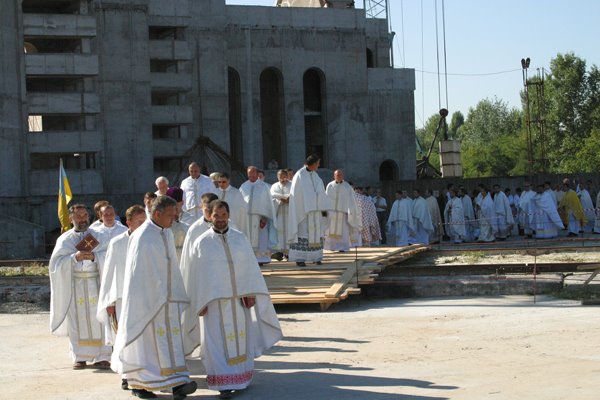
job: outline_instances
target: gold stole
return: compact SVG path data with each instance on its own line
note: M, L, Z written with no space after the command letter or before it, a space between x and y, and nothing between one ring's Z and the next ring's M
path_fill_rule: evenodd
M168 376L180 372L187 371L184 355L183 346L183 340L180 319L181 311L179 303L172 302L172 276L173 270L172 261L169 252L169 248L165 230L161 230L161 234L167 258L167 302L160 310L152 322L159 363L162 376Z
M98 300L99 280L99 274L96 269L95 271L73 271L74 289L73 298L75 302L76 319L78 326L78 344L81 346L102 346L103 342L103 330L102 326L95 317Z
M237 286L235 280L235 272L231 253L226 235L219 235L222 241L227 259L232 290L232 298L219 300L218 304L221 323L221 330L224 346L224 352L228 365L236 365L247 361L247 332L246 313L237 292Z

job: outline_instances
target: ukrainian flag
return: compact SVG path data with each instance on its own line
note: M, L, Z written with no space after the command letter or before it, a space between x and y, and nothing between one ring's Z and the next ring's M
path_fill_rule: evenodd
M61 157L60 161L59 176L59 185L58 208L58 215L61 226L61 232L65 232L70 229L70 222L69 218L68 205L72 198L72 194L69 182L65 171L63 167L63 162Z

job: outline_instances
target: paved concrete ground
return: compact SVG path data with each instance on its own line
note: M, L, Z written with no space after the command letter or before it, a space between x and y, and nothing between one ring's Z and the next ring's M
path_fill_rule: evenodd
M539 297L535 306L531 297L515 296L471 299L391 300L365 301L350 300L322 313L310 308L278 308L286 339L256 362L257 374L250 389L238 395L238 399L362 399L375 400L394 399L425 400L458 399L598 399L600 391L600 308L584 307L575 302ZM128 399L132 396L119 388L120 380L114 373L89 370L73 371L67 353L67 339L52 337L48 331L48 314L0 314L0 399ZM207 390L200 363L194 362L191 367L200 388L190 399L214 398L215 393Z

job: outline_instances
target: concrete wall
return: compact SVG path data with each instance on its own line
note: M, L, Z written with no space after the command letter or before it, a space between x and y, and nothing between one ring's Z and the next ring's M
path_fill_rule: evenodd
M45 228L16 218L3 215L0 215L0 223L3 228L0 234L0 259L4 260L11 259L42 258L46 257L45 246Z
M23 44L19 39L21 30L21 20L18 2L10 1L2 3L0 15L0 140L2 144L0 148L0 169L2 176L0 187L0 196L14 197L27 195L27 183L24 177L26 169L25 142L24 129L26 122L24 111L24 92L23 87L24 83L22 62Z
M305 158L303 80L304 73L311 68L316 68L324 74L326 104L324 112L327 125L327 146L325 167L344 168L352 179L374 185L378 180L378 175L373 173L385 159L393 159L399 166L399 176L405 179L414 178L415 158L403 156L414 153L414 70L396 70L389 68L389 54L387 50L387 27L385 21L365 20L363 10L348 9L338 10L232 6L227 6L228 24L226 32L227 52L227 64L235 69L241 76L243 129L245 148L251 151L243 162L263 166L259 75L267 68L275 68L282 73L286 124L287 164L296 170ZM377 63L388 67L379 69L367 69L366 60L367 41L372 42L377 54Z
M115 203L121 212L134 202L140 203L143 192L154 190L154 166L158 158L180 158L193 154L202 165L208 156L193 147L199 136L207 136L226 152L230 152L228 70L232 66L240 75L244 163L264 167L260 77L265 68L276 68L282 75L285 165L298 170L305 159L305 119L303 78L306 71L315 67L323 77L325 101L322 108L327 134L324 168L345 168L347 177L363 185L375 185L378 180L377 170L383 160L394 159L402 179L414 178L414 122L413 111L414 71L390 69L386 20L367 20L363 9L308 9L225 5L225 0L113 0L105 2L81 2L80 10L73 14L21 14L19 2L7 2L0 13L0 130L1 206L10 207L15 216L45 226L48 231L57 228L56 201L58 170L52 169L30 170L29 153L94 153L96 163L67 171L76 200L92 204L103 197ZM22 54L24 35L80 41L73 53ZM66 92L26 92L25 85L27 76L47 79L70 76L81 81L81 90ZM27 113L81 118L65 122L64 130L27 133ZM177 39L150 40L149 27L177 28ZM153 137L153 124L178 125L179 137ZM151 60L175 61L176 71L150 72ZM177 103L153 104L152 95L177 94ZM376 68L367 69L366 47L373 50Z
M152 138L150 97L150 84L148 20L147 0L124 1L103 4L97 10L99 27L98 46L99 61L102 66L98 79L98 90L102 100L102 110L100 126L104 140L102 156L102 170L105 184L104 193L111 194L122 194L144 192L153 187L154 178L153 171Z

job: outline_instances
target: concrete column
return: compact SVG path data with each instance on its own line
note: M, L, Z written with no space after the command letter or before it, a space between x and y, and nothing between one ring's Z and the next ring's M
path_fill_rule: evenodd
M107 3L98 3L96 11L98 18L98 50L100 69L98 91L102 100L102 109L99 118L99 130L103 131L104 143L104 192L112 194L140 193L153 189L153 144L152 140L149 47L148 26L148 5L146 0L122 1Z
M24 110L24 96L23 40L20 11L20 2L14 1L2 2L0 17L0 78L0 149L0 169L2 177L0 187L0 197L26 196L28 192L26 185L27 180L28 164L26 154L27 133L26 128L27 115Z

